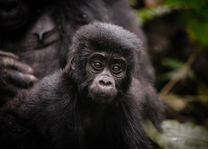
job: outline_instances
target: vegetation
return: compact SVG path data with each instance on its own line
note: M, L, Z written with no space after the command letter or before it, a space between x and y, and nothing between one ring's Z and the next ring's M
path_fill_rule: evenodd
M150 55L154 66L156 70L156 86L161 98L166 104L168 108L167 119L174 119L174 121L164 121L162 126L164 131L162 135L155 130L148 121L147 130L151 137L161 148L170 149L203 149L208 148L208 135L207 131L208 125L208 50L208 0L131 0L130 3L135 10L138 21L143 28L147 36Z

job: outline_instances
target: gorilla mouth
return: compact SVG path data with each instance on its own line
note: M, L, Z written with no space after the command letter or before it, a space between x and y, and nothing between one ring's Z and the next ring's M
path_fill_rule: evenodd
M112 87L108 87L96 84L96 83L93 84L88 87L88 95L92 100L93 101L97 103L111 103L113 101L117 94L117 90Z
M93 92L92 89L89 93L90 98L95 102L98 103L111 103L113 100L115 96L116 95L106 92Z
M113 98L113 96L106 94L100 94L96 95L99 100L99 98L106 99Z

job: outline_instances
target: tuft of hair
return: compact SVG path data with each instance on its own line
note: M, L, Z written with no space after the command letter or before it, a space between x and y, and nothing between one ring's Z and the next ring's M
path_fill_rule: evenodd
M87 25L81 27L76 33L73 38L73 43L77 43L77 40L81 41L80 46L84 46L97 45L103 52L103 50L110 51L123 54L126 56L126 53L128 56L129 50L135 50L139 51L143 49L142 45L142 41L133 33L127 30L120 26L108 23L94 22L94 23ZM100 49L95 49L96 51ZM79 48L74 48L77 49L81 49ZM90 45L86 45L86 43L88 44Z

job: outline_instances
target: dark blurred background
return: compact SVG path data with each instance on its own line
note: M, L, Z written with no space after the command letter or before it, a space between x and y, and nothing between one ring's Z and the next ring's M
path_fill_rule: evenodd
M156 80L155 85L161 98L167 106L166 119L173 119L177 125L184 126L184 130L188 128L187 123L193 125L192 128L200 128L202 131L189 133L188 135L194 135L200 138L204 138L204 140L198 140L194 143L199 145L197 146L192 145L190 146L183 146L177 147L182 149L189 148L199 148L208 149L208 139L207 135L208 121L208 0L128 0L134 10L139 24L143 29L147 38L147 43L149 47L148 51L150 55L152 62L156 72ZM183 132L183 130L177 130L175 131ZM207 133L204 135L201 132Z

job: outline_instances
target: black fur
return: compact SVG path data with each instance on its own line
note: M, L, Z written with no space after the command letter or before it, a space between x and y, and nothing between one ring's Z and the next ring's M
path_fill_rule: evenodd
M49 0L38 0L34 1L30 0L11 0L9 1L18 4L21 9L17 16L9 17L2 16L2 10L7 8L2 8L5 4L9 0L0 0L1 9L0 10L0 50L13 53L19 57L18 61L29 65L34 71L33 75L39 79L39 80L48 75L65 66L67 58L66 58L71 42L72 37L78 28L84 25L95 21L110 22L124 27L124 28L136 33L139 37L143 36L140 30L137 26L127 0ZM22 76L17 74L18 70L5 66L1 59L5 57L0 55L0 96L1 96L0 105L15 97L18 92L22 89L29 89L33 84L33 82ZM41 33L45 33L45 41L40 41L39 37ZM154 78L152 73L147 73L147 78ZM147 72L154 69L150 68ZM12 22L16 22L16 24L12 24ZM146 53L143 57L147 57ZM148 57L146 61L149 63Z
M95 23L84 27L75 34L69 57L69 61L64 70L61 70L50 76L45 78L29 91L24 92L18 96L15 100L9 102L0 112L0 141L6 148L11 147L39 149L45 148L64 149L70 148L77 149L126 149L151 149L150 144L141 124L142 118L140 100L146 97L146 92L135 96L132 92L132 79L136 71L136 65L140 60L140 53L142 49L141 44L134 34L127 31L120 27L108 24ZM86 72L86 62L89 54L96 51L106 51L116 53L125 57L127 61L128 65L125 78L116 86L120 91L115 98L112 103L102 104L97 104L88 97L88 90L85 88L92 82L88 78ZM145 84L141 88L146 88Z

